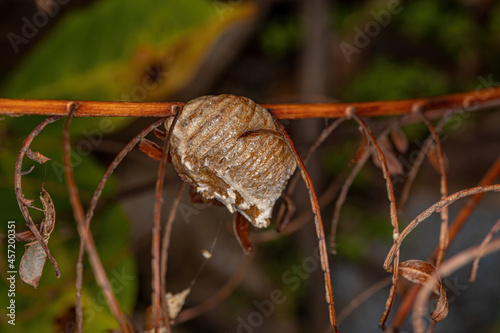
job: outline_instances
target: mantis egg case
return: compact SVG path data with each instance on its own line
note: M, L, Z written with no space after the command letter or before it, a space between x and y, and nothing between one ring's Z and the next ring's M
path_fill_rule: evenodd
M193 185L202 196L208 199L215 199L224 204L231 213L238 211L256 227L261 228L268 226L274 204L286 186L288 179L295 172L296 164L293 153L279 131L271 114L264 108L245 97L230 95L219 95L217 96L203 96L190 101L184 106L170 133L170 154L172 162L182 179ZM173 116L164 123L168 131L173 123Z

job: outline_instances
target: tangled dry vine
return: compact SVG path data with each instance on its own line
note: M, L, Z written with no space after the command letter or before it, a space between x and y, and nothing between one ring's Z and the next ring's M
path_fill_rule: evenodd
M435 323L443 320L448 312L448 303L441 279L452 271L474 261L471 278L476 277L479 258L500 249L498 238L492 237L500 228L500 222L496 223L480 245L445 261L446 250L484 193L500 191L500 185L493 184L500 173L500 157L477 187L461 190L449 196L443 149L433 119L445 119L457 113L468 112L500 106L500 87L443 96L399 101L323 104L261 104L278 119L340 118L329 126L313 145L303 162L282 126L278 124L277 131L286 139L290 149L296 152L296 161L311 196L312 211L290 220L284 216L284 206L280 207L278 214L283 235L295 232L314 215L330 310L332 331L337 332L337 321L333 307L332 283L328 266L326 241L319 208L331 202L340 190L335 209L330 244L335 252L335 233L341 207L354 177L371 155L377 158L387 187L393 244L383 265L384 269L392 274L392 284L379 325L383 330L393 305L399 276L403 277L415 284L411 291L405 294L390 329L396 331L401 325L411 308L415 308L414 332L423 332L425 328L421 318L430 290L440 297L431 316ZM30 148L33 141L46 126L64 117L63 144L64 163L69 196L81 241L76 272L76 313L79 333L83 331L83 319L81 301L83 256L87 253L97 282L102 290L108 305L123 332L134 332L138 330L121 309L112 289L104 267L99 257L89 226L102 191L109 177L132 149L139 145L143 151L149 149L160 163L157 177L152 249L152 312L150 329L171 331L171 326L207 311L228 296L245 272L239 270L231 281L213 297L197 308L182 310L178 317L172 314L166 294L166 270L171 230L183 186L179 189L161 239L161 209L166 165L169 161L170 132L161 134L158 127L166 117L178 114L186 103L144 103L0 99L0 114L14 116L35 114L50 116L35 128L25 140L19 152L15 167L15 194L29 230L16 236L18 240L30 241L23 258L33 266L26 266L20 274L27 283L37 286L46 256L51 261L57 276L61 274L56 260L51 253L47 244L55 222L55 213L47 190L42 187L42 201L45 218L38 227L30 216L29 209L34 209L33 200L25 197L22 190L22 164L25 156L41 164L48 162L48 158ZM138 134L124 147L109 166L96 189L86 213L80 200L70 160L69 126L72 117L114 117L148 117L160 118ZM408 145L398 126L424 121L430 133L428 142L434 149L440 176L441 200L417 216L403 231L399 231L397 203L391 178L395 168L392 153L386 144L389 133L397 150L404 151ZM317 147L343 122L351 118L359 125L362 140L353 160L355 164L349 176L317 198L305 167L308 159ZM409 233L434 212L441 213L441 232L434 256L428 262L416 259L399 262L400 246ZM370 116L398 116L377 138L364 119ZM463 210L450 225L448 218L448 206L464 197L472 197ZM151 131L165 140L164 147L144 147L145 138ZM278 237L274 230L252 238L253 242L264 242ZM404 202L414 177L410 176L400 204ZM297 174L286 191L288 196L293 193ZM411 173L416 174L420 162ZM33 245L39 255L33 254Z

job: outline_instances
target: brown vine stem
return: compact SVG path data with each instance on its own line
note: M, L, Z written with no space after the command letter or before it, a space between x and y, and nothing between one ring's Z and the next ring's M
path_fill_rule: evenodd
M333 132L336 128L346 120L346 118L342 117L333 122L326 128L322 132L312 146L311 146L303 160L306 167L310 159L314 153L321 145ZM287 205L286 203L282 203L279 209L277 216L277 229L280 233L289 222L290 222L285 215L286 211ZM284 197L285 201L292 195L298 182L299 177L299 173L295 173L290 181L288 186L286 190L286 194Z
M484 192L478 193L472 196L462 208L456 216L450 226L449 231L449 245L451 244L477 205L483 197L485 193ZM402 326L408 315L413 305L415 299L421 287L421 285L414 284L403 298L389 330L389 332L396 332ZM500 175L500 155L495 162L483 177L477 186L484 186L491 185ZM439 250L439 245L436 246L430 260L437 257Z
M423 333L425 329L425 321L423 318L428 308L429 297L432 290L432 281L438 277L443 278L451 274L460 268L479 257L483 257L496 251L500 251L500 238L496 238L484 247L480 245L472 247L457 254L445 261L432 275L421 289L415 301L412 322L415 333Z
M331 276L328 259L328 253L326 247L326 243L322 219L321 216L318 201L312 182L306 169L303 161L297 151L291 139L280 123L276 121L275 123L279 131L286 140L288 146L294 153L296 162L300 170L302 177L310 195L310 202L315 219L314 220L318 242L318 246L321 260L321 265L324 275L326 301L329 307L330 322L333 333L338 333L337 323L334 306L334 298L331 280Z
M496 185L480 186L459 191L441 200L428 208L419 215L411 222L407 226L399 235L399 236L389 252L384 263L384 267L388 267L390 263L398 252L403 240L423 221L429 217L432 213L440 211L445 207L451 204L459 199L469 196L487 192L500 192L500 184L494 184Z
M417 111L424 121L430 132L435 142L439 164L441 181L440 183L441 195L441 199L447 198L448 189L447 180L447 176L445 168L444 154L441 142L438 134L433 124L429 121L425 115L420 112L419 107ZM440 212L442 221L441 226L439 242L439 251L435 262L435 266L438 267L442 262L449 243L448 241L449 237L448 232L448 220L449 218L448 207L444 207Z
M437 111L437 114L433 114L430 118L438 117L450 109L475 110L500 105L500 87L491 88L433 97L402 100L347 103L299 104L261 104L268 109L279 119L333 118L339 118L345 116L345 108L354 107L360 117L373 116L390 116L410 114L413 105L421 105L422 112ZM68 116L66 107L69 103L74 102L80 105L79 111L76 117L164 117L174 115L174 106L182 106L186 103L177 102L156 103L84 101L9 99L0 98L0 114L13 116L28 115L49 115Z
M121 162L127 155L137 144L143 138L150 132L158 126L163 123L164 119L158 120L142 131L137 135L122 149L109 166L98 185L95 191L85 217L85 226L88 230L96 207L103 190L107 182L111 175ZM81 296L83 267L82 263L83 257L83 245L84 247L83 239L81 239L77 267L76 290L76 315L78 330L80 333L83 329L83 314L81 300Z
M163 318L168 318L169 315L168 310L168 306L166 301L165 296L167 292L166 280L167 270L168 256L173 225L176 215L182 196L186 184L183 180L179 185L178 190L171 208L165 228L163 237L161 245L160 266L161 288L161 292L162 300L161 305L163 313Z
M495 233L497 233L500 229L500 218L494 225L486 236L483 240L480 246L480 250L482 250L486 247L493 237ZM470 282L474 282L476 280L479 263L480 258L485 254L481 252L481 253L473 262L471 269L469 280Z
M387 163L382 150L380 146L377 142L370 129L361 117L358 116L356 109L351 108L347 108L345 112L347 116L355 120L363 130L371 143L375 149L382 168L384 178L386 182L386 187L388 199L390 202L390 211L391 223L393 227L393 239L395 244L399 234L399 226L394 191ZM390 259L394 259L393 264L393 273L392 284L386 303L385 309L379 322L379 327L383 330L385 330L385 323L387 320L395 299L395 294L398 282L399 264L399 248L396 248L395 255ZM384 269L389 272L390 264L386 261L384 264Z
M110 283L96 249L95 243L92 235L85 223L85 216L74 177L70 154L71 150L69 132L69 126L73 115L78 109L78 104L72 103L67 104L68 112L68 116L64 124L63 137L63 156L65 168L66 181L71 205L73 209L74 217L76 221L81 240L80 244L84 244L97 282L101 289L111 311L113 315L117 320L122 332L131 333L135 331L133 325L122 311ZM81 277L81 271L78 267L76 273L80 275L77 279L77 286ZM78 262L82 261L83 252L80 250ZM79 321L79 330L82 330L82 319L80 316ZM81 307L78 311L82 311Z
M30 146L36 136L49 124L54 122L61 117L53 116L46 119L35 128L24 141L16 159L14 178L14 184L16 196L20 209L28 227L31 231L51 262L58 278L61 276L61 272L59 268L56 260L52 255L30 215L28 209L31 205L28 199L25 198L22 189L22 166L24 157L30 149Z
M160 238L161 224L161 208L163 201L163 190L165 179L165 169L170 156L170 139L171 131L174 127L182 110L179 106L173 105L171 108L175 115L165 141L158 170L155 193L154 218L152 232L152 243L151 247L152 255L152 310L154 326L154 332L158 332L160 328L160 324L162 309L167 309L165 297L162 293L161 282L161 252L160 248L161 244ZM164 325L167 332L171 332L169 313L165 310L163 318ZM167 237L169 237L171 226L167 226Z

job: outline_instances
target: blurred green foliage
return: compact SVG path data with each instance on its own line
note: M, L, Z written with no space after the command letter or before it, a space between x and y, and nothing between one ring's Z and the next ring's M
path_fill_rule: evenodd
M263 31L259 34L260 45L265 54L273 58L282 58L295 52L300 48L304 34L302 27L299 22L297 17L285 17L283 19L272 21L264 27Z
M23 188L26 198L35 199L35 206L41 207L38 197L42 185L50 192L57 212L55 229L50 238L49 247L57 260L62 272L61 278L57 279L51 264L47 259L38 289L20 283L18 277L16 284L16 326L5 325L6 317L1 319L2 332L35 331L56 331L58 318L73 308L75 303L74 278L79 239L71 212L62 170L62 161L61 138L63 119L52 124L35 139L32 148L52 159L44 165L40 165L25 157L22 170L27 170L35 163L35 169L30 174L23 176ZM99 253L110 277L116 280L116 276L134 277L134 280L124 278L114 285L121 290L117 296L125 311L130 314L134 306L137 285L135 264L128 250L128 219L118 204L113 203L98 212L91 227ZM0 199L2 203L2 218L16 222L16 231L20 232L26 229L15 197L13 173L15 159L23 138L31 131L30 122L24 127L18 126L22 119L40 122L39 117L22 117L14 121L0 121L0 131L9 138L2 146L0 162ZM117 326L96 286L90 265L84 264L84 315L94 318L85 323L87 330L96 331ZM74 158L74 167L76 182L85 207L87 206L95 188L104 173L104 167L94 159L88 156L83 156L76 150L71 154ZM2 246L0 256L1 275L0 292L6 296L8 287L6 279L6 246ZM103 191L103 198L109 198L116 190L116 181L112 177ZM24 251L23 243L16 243L16 268ZM40 212L30 210L35 223L39 223L43 217ZM1 223L0 233L6 233L7 223ZM128 284L122 287L121 282Z
M185 87L193 78L208 48L227 26L236 20L244 20L255 15L255 6L251 3L243 3L237 6L228 8L206 0L170 0L164 1L146 0L139 2L132 0L107 0L96 2L88 7L68 13L56 25L36 46L26 57L15 71L3 81L0 91L1 97L14 98L37 98L95 100L132 100L136 101L160 99Z
M70 12L62 17L0 84L0 96L8 98L99 100L153 100L177 91L188 84L196 72L207 49L224 29L232 22L250 17L256 12L252 3L229 8L204 0L183 1L179 0L158 1L104 0ZM61 139L63 120L59 120L45 129L33 142L32 149L50 158L46 165L35 165L34 171L23 177L23 193L40 207L39 194L42 184L51 195L57 212L55 229L50 238L49 246L62 271L61 279L56 279L52 264L47 260L38 289L16 282L16 326L6 324L7 317L3 315L0 321L1 332L70 331L74 326L75 284L75 269L79 242L64 179ZM129 223L119 204L110 202L95 215L91 226L97 249L122 308L129 316L134 308L137 296L138 279L134 261L128 249ZM121 129L133 120L129 118L97 119L77 119L71 122L72 158L76 182L84 207L87 207L97 185L105 171L105 166L92 156L92 152L108 135ZM0 122L0 199L3 219L15 221L17 233L26 229L14 193L14 166L16 157L24 139L44 118L36 116L15 118L2 118ZM116 321L108 310L101 291L96 284L89 264L84 260L84 278L83 303L85 331L96 332L117 328ZM1 271L0 293L6 296L8 287L6 272L6 245L2 243L0 263ZM111 177L102 194L102 200L110 199L117 189L116 178ZM24 251L22 243L16 243L16 268ZM36 163L25 157L22 170L26 171ZM41 213L31 210L34 221L38 224L43 217ZM135 88L144 90L147 94L134 96ZM0 233L6 233L7 223L0 223Z
M437 95L449 90L449 79L442 73L434 69L417 62L405 64L401 64L391 61L385 57L377 57L372 61L370 66L355 76L346 88L345 96L347 101L389 100L405 98L416 98L416 97Z

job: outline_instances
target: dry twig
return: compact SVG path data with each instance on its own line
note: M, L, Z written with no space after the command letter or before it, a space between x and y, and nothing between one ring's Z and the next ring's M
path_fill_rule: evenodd
M77 187L74 179L70 155L69 125L73 114L78 108L78 104L70 103L68 106L68 116L65 123L63 134L63 153L65 169L66 181L71 204L73 209L73 213L76 221L81 240L84 244L97 282L103 292L105 298L112 313L117 320L122 332L134 332L133 326L121 309L112 288L96 249L92 234L85 223L85 217L82 205L79 196ZM81 251L79 257L84 256ZM81 280L81 274L77 281Z
M277 128L286 139L288 145L294 153L295 159L299 168L306 186L309 192L312 210L315 218L314 221L318 240L318 244L321 261L321 265L324 275L326 297L326 301L329 307L330 321L332 327L332 331L336 333L338 332L337 323L335 314L331 276L328 260L328 252L326 248L326 241L318 201L310 178L307 172L304 164L291 139L282 126L282 125L276 122Z
M436 145L438 157L441 180L440 185L441 195L441 199L444 199L447 195L448 190L447 187L447 178L446 174L445 165L444 155L440 139L438 134L432 123L428 119L418 108L417 111L430 131ZM438 267L441 263L444 257L445 252L448 246L449 241L448 240L448 207L444 207L440 213L442 222L441 226L439 242L439 250L438 255L436 259L435 266Z
M367 135L370 141L375 148L382 167L383 175L386 182L387 193L390 204L390 211L391 223L393 227L393 239L395 243L399 235L399 229L397 213L395 200L394 191L387 164L383 153L371 131L364 121L357 116L355 109L350 108L346 110L346 114L351 117L360 125ZM381 317L379 325L382 329L385 329L385 323L387 319L394 302L395 294L398 280L399 268L399 247L395 253L393 265L393 275L392 284L386 304L384 312ZM384 264L384 269L388 271L390 270L390 264L386 261Z
M450 226L449 231L449 243L451 244L467 220L468 218L484 195L484 191L474 195L469 199L456 216ZM397 312L394 317L389 332L397 332L407 317L413 305L415 298L421 287L421 285L413 285L403 298ZM484 176L479 183L478 186L484 186L491 185L500 175L500 156ZM434 258L437 256L439 249L439 245L435 248L431 257Z
M466 265L477 258L482 257L496 251L500 250L500 238L497 238L484 247L480 245L472 247L457 254L445 261L433 274L433 278L436 279L440 277L443 278L449 275L458 269ZM416 298L413 313L413 324L414 332L419 333L424 333L425 328L423 317L426 311L429 295L432 291L432 277L421 289Z
M431 118L440 117L451 109L476 110L500 105L500 87L496 87L460 93L438 96L430 98L422 98L402 100L347 103L301 104L260 104L269 110L279 119L333 118L344 117L346 108L351 107L356 108L358 115L362 117L373 116L391 116L407 114L411 113L412 107L417 104L421 106L421 110ZM178 102L160 103L128 102L73 101L63 100L40 100L6 99L0 98L0 114L15 116L26 115L30 114L68 116L66 105L71 102L79 104L79 111L76 117L167 117L175 114L174 107L182 107L185 103Z
M37 126L28 136L25 140L18 154L15 165L14 184L16 196L20 209L28 227L44 251L51 262L59 279L61 273L56 260L52 255L30 215L28 209L31 205L31 200L25 198L22 189L22 184L21 177L23 173L22 170L22 165L24 157L30 149L30 146L34 139L48 124L52 123L61 118L57 116L53 116L46 119Z
M476 280L479 263L480 258L484 256L484 250L485 248L491 240L493 238L494 234L500 230L500 218L494 225L486 236L481 243L479 247L479 253L478 257L474 260L472 265L469 280L472 282Z

